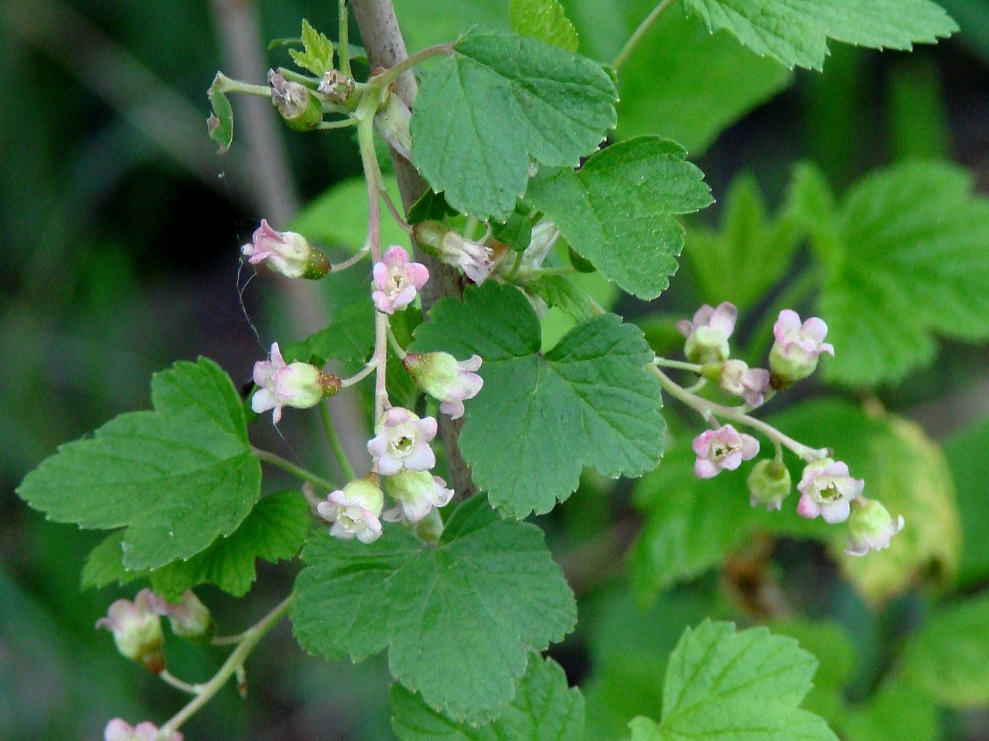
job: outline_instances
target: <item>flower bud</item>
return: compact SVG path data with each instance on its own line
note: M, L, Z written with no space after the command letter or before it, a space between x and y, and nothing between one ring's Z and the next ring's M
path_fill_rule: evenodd
M380 537L382 530L380 519L382 513L384 498L383 493L376 482L377 476L352 480L341 489L330 493L325 501L318 502L317 513L324 519L334 524L329 531L331 536L343 539L351 539L355 537L363 543L370 543Z
M331 265L325 254L320 250L311 246L303 235L293 232L277 232L263 219L260 226L252 235L252 243L241 247L242 254L247 257L250 264L255 265L265 261L272 270L290 278L320 279L329 272Z
M774 326L775 341L769 355L772 388L780 391L784 390L794 383L811 375L817 368L819 354L826 352L834 357L834 347L829 343L823 342L828 330L826 323L821 318L813 317L801 323L799 315L794 311L787 309L780 312L778 319Z
M705 303L695 314L692 322L684 319L676 324L677 330L687 338L684 351L686 356L693 363L716 363L726 360L730 355L728 340L732 333L737 319L737 308L729 302L724 302L715 309Z
M251 400L252 409L257 413L273 410L273 420L276 424L280 421L282 408L286 406L297 408L309 408L315 406L325 396L335 395L341 387L340 379L307 363L296 362L289 364L285 363L277 343L273 343L270 352L270 360L254 363L253 379L258 388Z
M413 229L413 235L424 251L445 263L461 269L476 285L485 281L493 268L492 250L484 244L467 240L457 232L436 221L426 221L415 225Z
M180 602L176 604L166 603L164 607L164 614L168 616L172 630L177 636L193 641L208 641L213 637L215 629L209 609L201 602L191 590L187 590L182 596Z
M845 521L849 515L851 501L859 497L864 488L864 480L852 479L847 464L827 458L810 463L805 467L800 481L797 486L802 495L797 506L797 512L800 516L811 519L821 515L824 520L831 524Z
M133 727L119 718L114 718L105 726L104 741L157 741L159 729L153 724L147 721L142 722ZM183 734L177 731L168 734L166 741L183 741Z
M726 360L722 365L718 380L720 387L727 392L743 398L747 404L753 407L759 406L763 403L765 395L770 383L770 375L769 371L757 368L752 370L743 360Z
M287 125L294 130L303 131L311 130L317 127L323 120L323 114L322 105L310 89L301 84L289 81L280 73L269 69L268 78L272 101Z
M475 372L481 367L482 358L476 354L464 361L459 361L452 355L442 352L420 354L412 353L407 354L403 362L410 375L418 386L441 402L440 411L449 415L453 419L458 419L465 412L463 401L475 397L481 389L484 380Z
M781 503L790 493L792 489L792 480L788 468L780 461L769 459L764 459L756 464L748 477L747 482L750 494L750 503L753 508L763 504L769 511L781 509Z
M877 551L887 548L892 537L904 527L904 518L900 514L895 522L889 512L879 501L861 497L851 502L851 512L848 519L849 535L846 541L845 554L863 556L872 551Z
M163 651L164 639L159 614L162 600L149 589L142 589L133 602L123 599L115 601L109 608L107 617L99 619L96 624L96 628L105 628L111 631L118 651L123 655L142 664L149 671L156 674L165 669L165 657Z
M387 477L388 492L398 502L398 506L384 513L382 518L388 521L397 521L403 518L413 523L419 522L428 515L432 508L445 506L453 497L453 490L445 487L445 482L440 477L434 476L428 471L416 471L404 469L394 475Z

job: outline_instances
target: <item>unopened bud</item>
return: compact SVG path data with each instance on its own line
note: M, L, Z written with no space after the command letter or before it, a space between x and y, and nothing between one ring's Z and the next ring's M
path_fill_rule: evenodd
M181 601L175 604L168 603L164 605L164 614L168 616L172 630L177 636L193 641L209 641L213 636L215 629L209 609L201 602L191 590L187 590L182 596Z
M403 362L410 375L419 387L441 402L440 410L455 419L463 415L464 411L463 401L475 397L481 389L484 380L474 371L479 370L483 359L477 354L464 361L458 361L452 354L441 352L432 353L408 353Z
M264 218L253 234L251 243L242 246L241 251L251 265L256 265L264 261L273 271L290 278L319 279L327 275L331 267L329 260L322 251L312 246L303 235L290 231L280 232L272 228Z
M314 129L323 121L323 115L322 105L311 90L304 85L287 80L281 73L269 69L268 80L273 104L288 126L294 130L305 131Z
M111 631L118 651L124 656L140 663L149 671L156 674L161 672L165 667L165 657L163 652L164 638L159 617L161 601L150 589L142 589L133 602L125 599L117 600L109 607L107 616L97 621L96 628L105 628Z
M862 556L871 551L877 551L887 548L892 537L904 527L904 519L901 514L895 522L887 509L877 500L860 497L851 502L851 513L848 519L849 535L846 542L845 553L856 556Z
M790 473L786 466L780 461L772 459L765 459L758 462L749 475L747 482L750 494L750 504L754 507L762 505L771 511L781 509L782 501L792 492L792 481Z
M436 221L425 221L413 226L413 235L424 251L445 263L461 269L475 284L481 284L487 279L493 267L492 251L487 245L466 239L457 232Z

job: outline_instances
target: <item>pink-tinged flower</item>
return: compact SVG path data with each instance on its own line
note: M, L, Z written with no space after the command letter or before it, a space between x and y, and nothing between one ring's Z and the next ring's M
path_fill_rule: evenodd
M142 722L133 727L119 718L114 718L105 726L104 737L105 741L157 741L158 728L150 722ZM183 741L183 734L177 731L168 734L167 741Z
M770 382L770 372L764 369L752 369L742 360L728 360L723 363L720 378L720 387L727 392L742 397L745 402L754 407L762 404Z
M696 311L692 321L682 320L676 324L678 331L686 337L684 354L692 363L716 363L727 359L730 354L728 339L733 332L738 315L737 308L729 302L724 302L715 309L706 304Z
M832 524L842 522L848 518L850 510L850 502L860 496L864 488L864 480L855 479L850 476L848 467L845 463L827 458L807 464L804 469L801 480L797 486L802 495L797 505L797 513L806 518L811 519L821 515L825 521Z
M748 477L747 482L750 494L750 503L751 507L765 506L770 511L781 509L782 502L790 493L792 489L792 480L788 469L781 461L766 459L757 463L753 468Z
M330 493L325 501L319 502L316 509L320 516L333 524L330 530L331 536L343 539L351 539L355 537L365 544L375 541L383 533L380 519L384 500L382 491L376 483L368 478L351 481L342 489Z
M772 372L778 379L777 383L784 387L809 376L816 370L819 355L824 352L834 356L834 349L831 344L823 342L828 330L826 322L816 316L801 323L799 315L794 310L786 309L781 311L773 328L775 340L769 356L769 364Z
M375 263L373 267L373 286L372 299L378 311L388 314L404 309L414 301L418 291L427 282L429 275L427 268L420 263L412 262L406 250L399 246L392 246L385 253L381 262Z
M269 360L255 363L253 374L254 383L259 387L252 397L251 404L254 411L258 414L273 409L273 420L276 424L280 421L282 407L309 408L316 405L323 397L335 394L340 388L340 379L307 363L295 362L286 365L277 343L272 343Z
M374 471L386 476L392 476L404 468L417 471L427 471L435 466L435 456L429 444L436 434L438 428L435 418L429 417L422 419L408 410L400 407L393 407L385 411L378 421L375 427L376 436L368 443L368 451L374 459Z
M714 430L707 430L696 437L693 442L693 449L697 457L694 467L695 475L704 479L714 477L722 470L736 470L743 460L749 460L758 453L759 443L754 437L739 432L729 424Z
M482 358L476 354L464 361L457 361L453 355L442 352L420 354L416 353L408 353L403 362L410 375L419 387L441 402L440 411L449 415L453 419L457 419L464 414L464 400L472 398L478 394L483 385L483 380L476 372L482 364Z
M191 590L186 590L178 603L171 603L161 600L158 610L159 614L169 618L173 632L180 637L195 641L207 641L213 637L214 631L214 626L209 609L201 602Z
M110 630L118 651L124 656L140 663L150 672L157 674L165 668L165 659L163 651L164 638L159 617L165 601L148 589L142 589L133 602L125 599L118 600L110 605L107 616L98 620L95 627Z
M292 232L277 232L263 219L260 226L252 235L252 243L244 245L240 250L253 266L265 261L272 270L290 278L318 279L323 277L330 271L330 262L321 251L311 246L302 235Z
M385 521L398 521L404 518L410 522L418 522L427 516L433 507L444 507L451 499L454 492L445 486L445 482L439 477L431 475L429 471L416 471L405 469L387 478L388 492L399 504L382 515Z
M887 509L878 501L860 497L851 502L851 513L848 519L849 535L846 541L845 554L863 556L872 551L878 551L887 548L892 537L904 528L904 518L900 514L895 522Z
M468 240L449 227L436 221L426 221L415 225L413 229L413 235L424 251L445 263L461 269L475 284L482 284L490 274L494 266L492 249L485 244Z

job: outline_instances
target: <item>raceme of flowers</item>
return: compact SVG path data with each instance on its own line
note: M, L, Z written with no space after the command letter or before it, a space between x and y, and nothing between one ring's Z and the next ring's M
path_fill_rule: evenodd
M726 301L715 308L704 304L690 321L683 320L676 325L686 339L684 352L690 364L666 364L682 368L693 368L699 377L698 387L713 379L722 391L741 398L746 404L730 409L713 404L679 387L679 394L691 397L693 406L713 425L693 439L695 476L705 479L738 469L742 462L757 457L760 445L754 436L738 431L733 424L717 424L718 413L730 415L732 423L750 424L755 421L746 413L815 372L820 354L834 355L834 347L825 341L828 325L817 316L802 321L797 313L789 309L781 311L773 327L774 343L769 354L769 369L751 368L743 361L731 358L729 340L734 330L738 314L736 307ZM801 493L795 511L804 518L820 518L831 524L848 522L849 533L845 553L861 555L888 547L891 539L905 525L901 515L894 519L881 503L861 497L866 483L852 476L846 463L827 457L828 450L811 450L763 424L763 432L771 437L777 449L776 458L758 461L747 478L751 505L778 511L793 489L790 474L781 457L784 444L806 462L797 490Z
M375 405L382 410L367 448L373 460L371 473L329 493L315 507L317 515L331 524L331 536L371 543L382 535L382 521L421 522L433 508L446 506L454 494L441 478L431 473L437 461L431 445L439 429L435 417L421 418L408 409L392 406L385 390ZM254 363L253 378L257 389L251 398L251 408L258 413L272 411L273 422L279 423L284 408L308 409L373 372L383 374L387 355L376 346L373 362L383 363L352 378L343 380L306 362L286 362L277 342L272 344L268 359ZM407 353L398 349L404 366L415 383L439 403L440 412L456 420L465 413L464 402L478 395L484 383L478 372L483 361L478 354L462 361L445 352ZM301 235L291 232L277 232L264 221L241 252L253 265L265 263L274 271L291 278L320 278L333 270L327 258ZM406 250L399 246L389 246L372 265L370 297L379 316L389 317L413 304L430 275L425 265L413 261ZM443 261L460 268L477 284L486 279L492 270L491 250L482 243L470 241L443 226L434 251ZM384 512L385 489L396 505Z

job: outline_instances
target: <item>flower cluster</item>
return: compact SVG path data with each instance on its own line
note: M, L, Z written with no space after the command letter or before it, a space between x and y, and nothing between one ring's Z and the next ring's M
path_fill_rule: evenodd
M683 320L676 326L686 339L684 353L695 366L667 362L674 367L694 369L704 380L715 380L723 391L743 399L745 406L728 409L697 400L697 408L713 422L713 417L720 412L743 424L756 424L745 412L762 404L774 394L811 375L816 369L820 354L834 355L834 347L826 342L827 324L816 316L802 322L797 313L788 309L781 311L773 327L774 341L768 360L769 369L750 368L744 361L732 358L729 342L739 315L735 306L726 302L715 308L705 304L695 313L692 321ZM895 520L880 503L861 497L866 482L852 477L846 463L823 456L827 451L814 451L776 433L777 458L758 461L747 478L751 505L778 511L792 489L792 478L782 459L782 443L786 442L807 462L796 488L801 494L795 511L802 517L815 518L819 516L828 523L848 522L849 532L846 553L860 555L887 547L891 538L904 526L902 515ZM740 432L729 423L702 432L693 441L695 475L703 479L714 477L724 470L734 470L757 455L760 445L754 437ZM773 430L763 424L761 430Z

